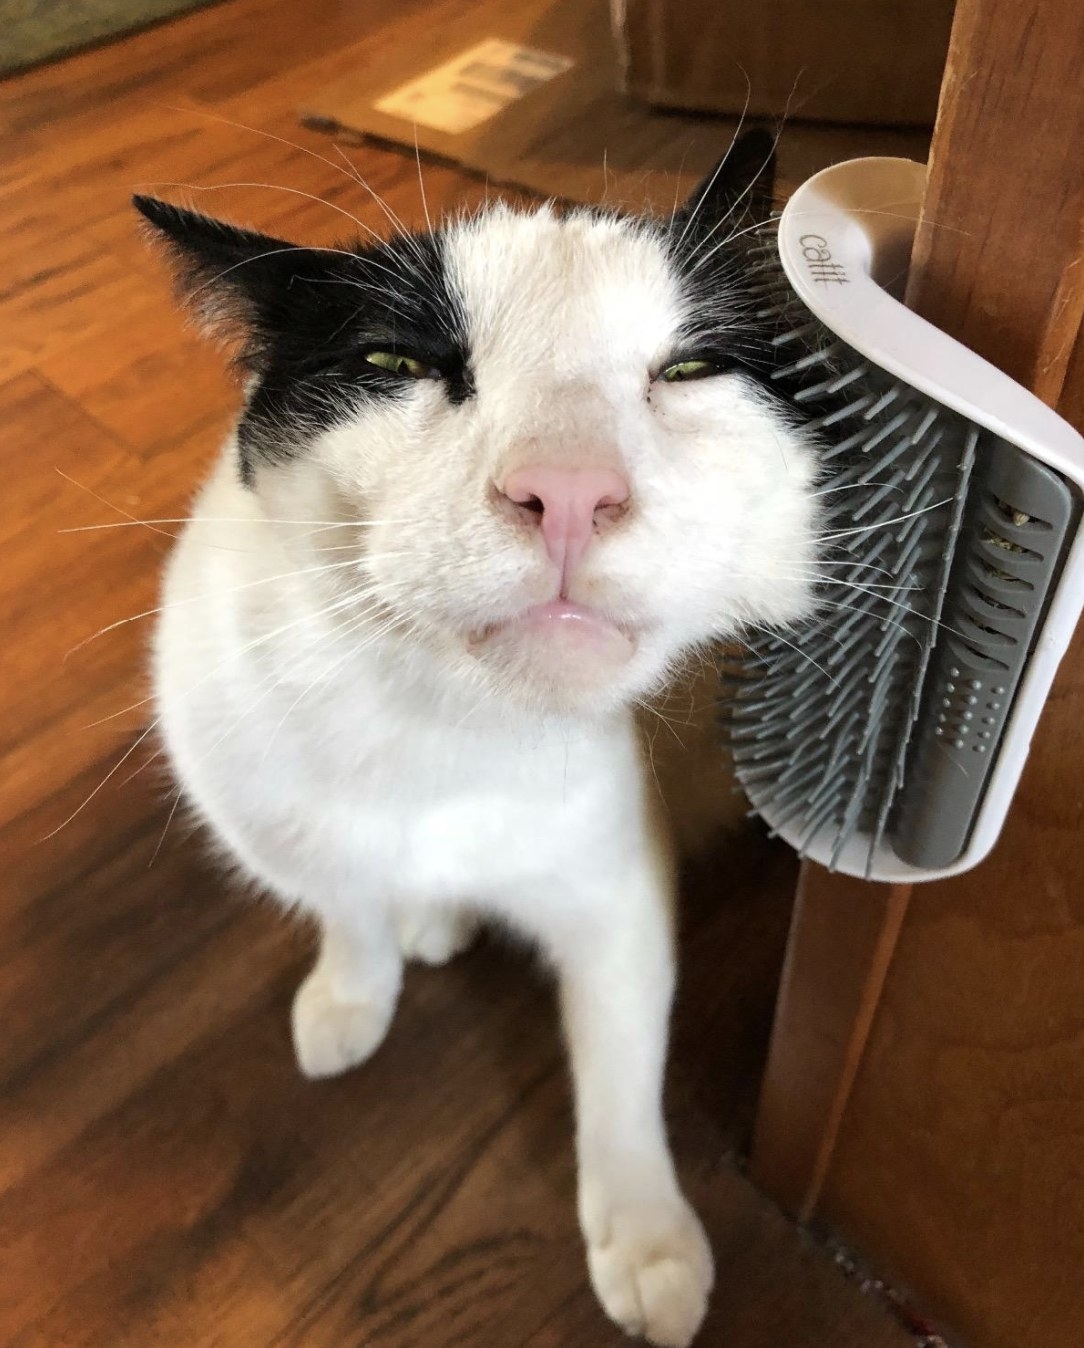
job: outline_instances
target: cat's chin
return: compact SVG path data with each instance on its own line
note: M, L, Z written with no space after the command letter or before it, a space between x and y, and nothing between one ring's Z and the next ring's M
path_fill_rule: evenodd
M562 599L531 607L511 620L488 626L467 640L472 655L496 670L505 685L511 684L532 701L542 700L561 710L586 709L611 702L617 686L622 684L638 649L637 635L598 612Z

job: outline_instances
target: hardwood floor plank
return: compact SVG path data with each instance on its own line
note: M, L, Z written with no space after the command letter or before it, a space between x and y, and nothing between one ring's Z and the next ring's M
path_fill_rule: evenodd
M155 455L160 448L206 431L206 442L213 447L225 432L231 414L240 401L240 391L226 370L221 352L197 336L173 309L166 309L169 291L163 267L161 277L146 278L147 301L107 332L69 343L37 359L37 370L67 397L77 402L101 425L146 459ZM181 384L171 380L179 361L183 361L187 376ZM143 469L131 466L129 487L140 481ZM193 457L190 472L199 462Z
M169 921L187 927L183 944L166 960L164 972L155 971L137 987L122 989L104 1014L85 1017L63 1045L54 1045L15 1083L7 1082L0 1100L0 1130L6 1141L0 1161L0 1192L27 1182L55 1155L148 1084L202 1038L221 1035L223 1026L240 1016L252 1002L266 996L266 985L285 969L299 970L303 941L266 912L238 897L219 893L213 876L194 866L197 902L207 906L209 920L191 924L182 905L167 909Z
M292 69L314 58L340 52L368 36L379 35L387 16L378 9L330 0L308 0L302 22L291 4L278 0L235 0L190 12L164 24L27 71L0 82L0 108L7 131L24 136L140 97L165 99L180 94L216 102L234 96L283 69ZM426 0L401 0L396 13L424 12Z
M141 808L141 815L121 817L114 801L105 819L119 845L81 873L76 899L59 888L6 923L0 1014L9 1031L0 1045L0 1087L5 1093L28 1081L44 1065L67 1056L85 1037L141 990L162 976L202 937L221 926L230 909L192 847L179 857L166 853L169 869L152 864L168 811L149 810L139 787L123 803Z
M4 335L0 342L0 381L31 368L41 356L76 338L101 334L117 323L119 316L139 302L139 285L116 259L102 253L91 238L75 234L55 241L45 262L39 247L24 253L13 252L6 259L6 278L0 296L5 315Z
M131 741L131 726L146 724L146 712L115 720L109 718L146 696L145 653L149 632L146 622L123 621L156 605L160 568L170 542L168 534L130 524L129 516L158 518L182 515L207 454L203 435L155 453L145 463L73 398L61 394L36 373L0 385L0 415L6 428L2 453L10 475L0 505L0 541L5 565L0 573L0 616L6 637L0 707L0 829L53 794L63 794L73 779ZM82 646L99 629L118 621L123 625ZM101 523L123 527L71 533ZM78 803L65 794L69 810Z

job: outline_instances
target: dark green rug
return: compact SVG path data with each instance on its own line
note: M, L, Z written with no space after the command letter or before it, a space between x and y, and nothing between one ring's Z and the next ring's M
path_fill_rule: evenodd
M0 0L0 71L9 71L59 55L88 44L144 26L171 15L202 6L212 0Z

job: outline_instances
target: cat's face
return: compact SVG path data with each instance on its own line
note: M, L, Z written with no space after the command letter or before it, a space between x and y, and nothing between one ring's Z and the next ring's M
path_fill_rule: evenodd
M527 215L499 207L416 240L401 238L369 252L304 250L202 224L200 246L194 248L192 217L154 217L195 265L197 283L234 266L235 287L208 287L213 302L240 308L255 376L240 433L245 478L276 515L308 519L358 519L358 565L372 602L457 672L517 701L557 710L604 711L645 694L691 649L754 624L785 624L808 611L815 540L814 455L793 415L764 386L771 355L743 287L743 252L711 251L729 227L682 216L672 224L545 209Z

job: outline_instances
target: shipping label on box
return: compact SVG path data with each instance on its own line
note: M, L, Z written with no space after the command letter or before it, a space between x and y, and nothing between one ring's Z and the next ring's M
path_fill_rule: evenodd
M374 103L374 110L456 136L481 124L529 92L570 69L574 61L559 54L537 50L492 37L472 47L448 61L407 82Z

